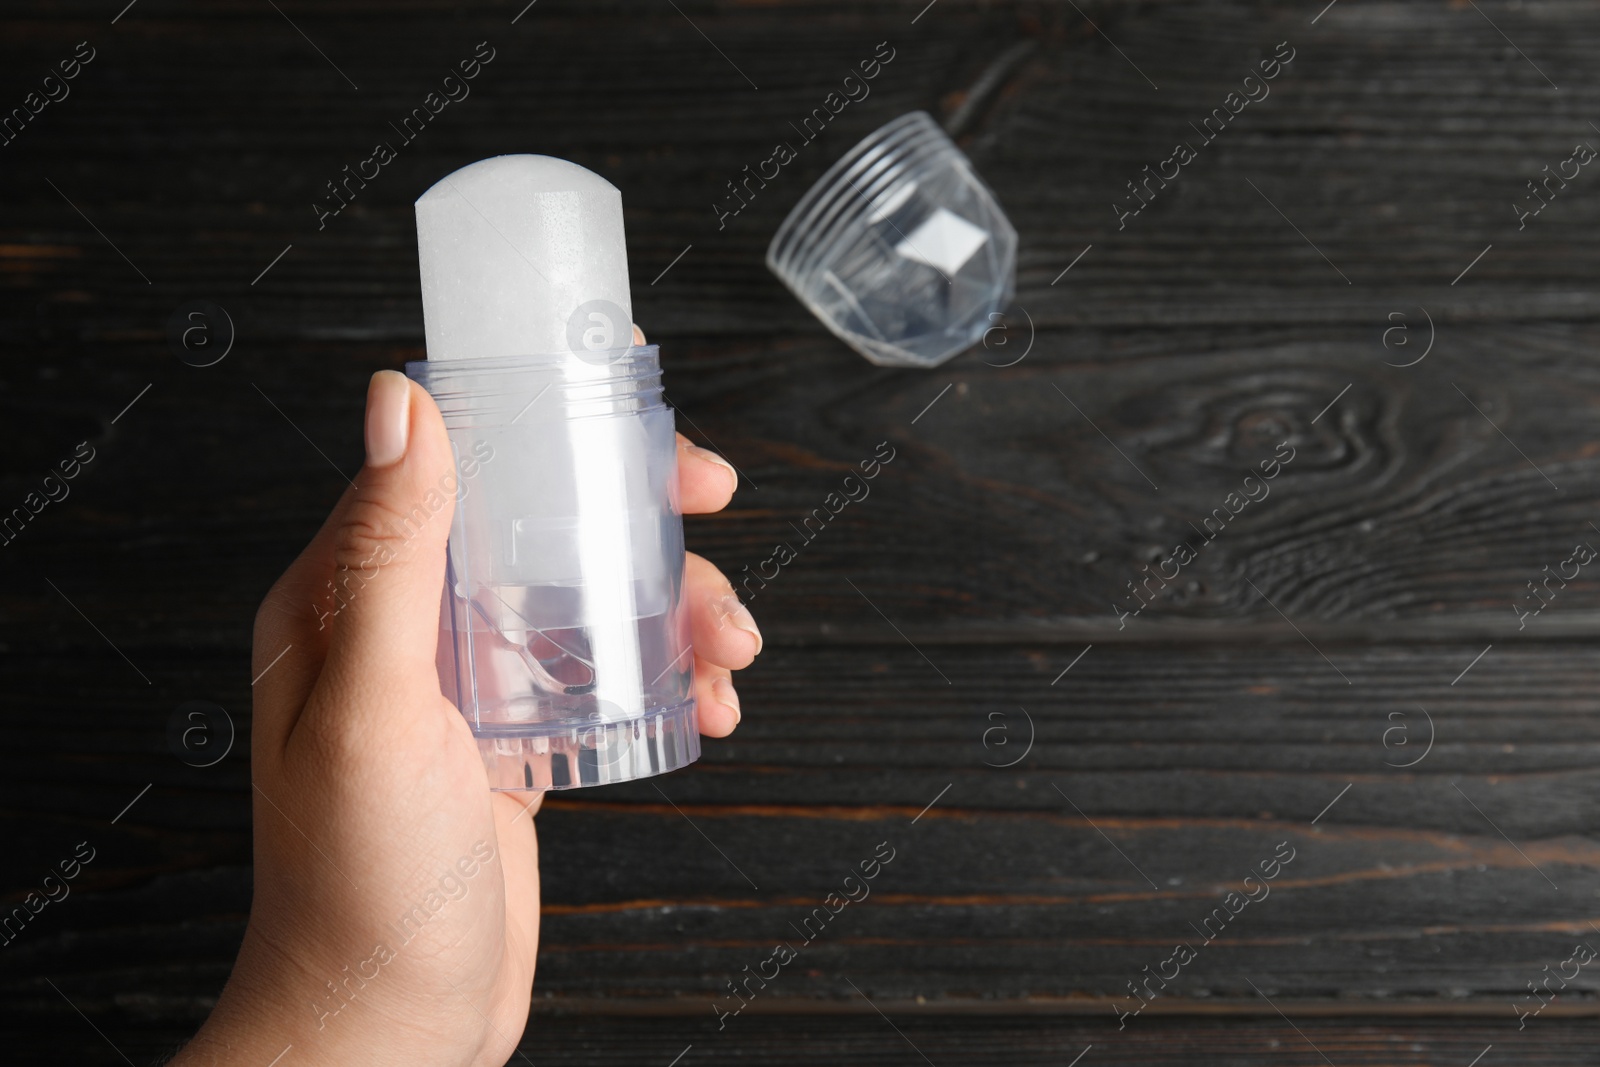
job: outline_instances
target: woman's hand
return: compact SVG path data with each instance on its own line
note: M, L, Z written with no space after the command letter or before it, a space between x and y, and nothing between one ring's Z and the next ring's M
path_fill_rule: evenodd
M367 464L313 540L266 596L256 618L253 667L254 901L236 968L210 1020L175 1062L294 1066L311 1063L501 1064L513 1053L527 1019L539 929L539 881L533 817L542 794L491 793L467 722L440 691L434 665L450 506L407 537L398 520L453 471L451 450L439 411L426 391L395 371L382 371L369 384L365 430ZM740 720L730 672L748 665L762 646L755 624L717 568L691 554L685 584L696 657L695 690L702 734L725 737ZM732 466L679 436L680 502L686 514L725 508L737 484ZM370 561L381 547L394 557L336 611L329 611L329 584L345 569Z

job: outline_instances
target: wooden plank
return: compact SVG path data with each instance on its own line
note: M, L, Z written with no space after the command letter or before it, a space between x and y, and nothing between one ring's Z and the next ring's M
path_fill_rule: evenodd
M1600 855L1588 833L1600 762L1600 730L1590 714L1594 651L1547 642L1492 650L1453 687L1450 679L1481 650L1469 645L1326 649L1355 684L1347 686L1307 647L1096 646L1052 686L1069 659L1057 646L937 649L948 685L910 648L772 649L744 684L746 720L735 740L711 744L701 765L657 783L682 813L646 783L551 797L540 819L547 909L539 985L541 1009L699 1013L785 938L801 955L751 1010L848 1010L849 980L892 1003L991 1004L1106 1013L1132 1003L1126 985L1187 941L1198 955L1157 1011L1249 1002L1253 980L1279 1004L1325 1011L1334 1003L1499 1013L1589 931L1586 903L1600 887ZM89 837L104 854L66 903L7 949L9 988L21 992L39 968L63 967L90 984L147 986L196 1008L225 975L248 898L248 782L241 753L209 770L184 767L162 748L167 709L160 690L117 701L109 690L54 703L5 759L3 800L20 878L72 842ZM1296 853L1268 891L1221 931L1206 919L1282 841ZM885 841L894 854L859 902L798 930ZM15 670L23 707L45 708L37 667ZM155 787L113 828L108 820L152 780Z
M1183 1020L1151 1018L1120 1035L1098 1020L1025 1017L951 1018L896 1009L888 1022L878 1017L807 1019L749 1017L724 1031L694 1020L556 1016L534 1019L520 1047L537 1064L668 1065L682 1053L680 1064L765 1064L800 1067L841 1063L912 1067L950 1063L1065 1067L1092 1045L1079 1064L1135 1065L1168 1062L1220 1067L1254 1063L1325 1065L1318 1050L1339 1065L1463 1067L1492 1045L1481 1063L1510 1062L1537 1067L1573 1067L1592 1064L1595 1023L1542 1019L1522 1035L1486 1020L1392 1020L1348 1015L1325 1019L1244 1018ZM17 1063L101 1062L114 1053L70 1011L44 1038L20 1035L9 1047ZM179 1026L124 1023L110 1033L134 1062L153 1062L189 1035ZM39 998L39 1010L55 1010Z
M1123 309L1108 321L1164 324L1175 329L1044 329L1026 361L1002 371L1015 349L976 353L935 376L875 371L832 343L759 268L759 245L706 241L709 275L688 258L662 284L641 287L641 317L674 351L668 376L680 408L765 488L745 493L735 514L697 524L696 546L734 571L757 567L833 487L831 480L887 438L912 459L881 484L871 509L848 515L762 598L776 637L824 638L880 625L841 579L878 575L862 591L919 641L1069 630L1068 639L1118 634L1115 599L1187 526L1221 506L1238 468L1257 461L1280 428L1315 464L1292 469L1265 511L1211 545L1171 599L1140 620L1274 626L1278 617L1241 577L1303 624L1402 635L1424 624L1493 635L1514 633L1513 598L1547 565L1558 564L1588 527L1582 501L1591 492L1587 428L1593 331L1580 324L1466 330L1500 298L1514 300L1518 319L1589 316L1580 303L1541 308L1534 296L1498 283L1435 303L1454 246L1418 252L1441 271L1433 290L1409 284L1339 311L1339 292L1311 251L1269 234L1256 217L1199 206L1108 244L1177 317L1125 316L1144 299L1086 259L1072 275L1072 289L1041 288L1026 269L1022 301L1036 324L1085 323L1050 302ZM27 146L37 167L81 161L87 141L69 132L121 128L159 141L186 129L260 129L265 137L243 166L229 156L197 164L186 240L164 210L136 218L150 169L132 167L127 201L104 204L102 222L184 260L152 267L175 305L174 278L236 275L242 336L269 343L204 378L163 352L149 303L129 302L142 289L108 248L58 237L78 254L30 259L12 283L42 289L45 330L77 372L40 387L19 416L48 423L51 448L29 447L12 467L14 496L80 434L117 443L107 452L125 494L116 504L82 490L97 510L50 516L62 541L34 546L45 573L80 572L91 619L117 610L99 595L163 608L141 624L237 648L253 601L341 483L294 430L297 425L348 473L358 461L358 380L399 355L388 345L358 349L338 338L404 338L419 355L408 198L446 155L406 157L414 167L255 288L243 282L297 234L286 197L304 198L363 118L341 110L339 123L288 122L327 105L327 71L308 61L248 74L212 69L219 90L189 102L199 116L150 115L171 85L128 94L84 83L82 106ZM1272 116L1270 126L1235 129L1238 154L1319 160L1331 116L1379 125L1390 148L1404 136L1457 159L1473 144L1512 169L1553 136L1563 111L1524 87L1495 100L1491 118L1464 118L1457 96L1431 93L1400 114L1368 91L1379 70L1390 70L1396 48L1464 78L1503 48L1478 27L1425 9L1341 5L1319 24L1304 65L1333 68L1280 89L1240 122ZM1135 159L1129 116L1150 127L1179 117L1124 98L1131 73L1110 50L1042 52L972 146L1032 242L1053 234L1062 258L1096 235L1060 202L1061 179L1074 179L1073 203L1090 204ZM676 57L705 43L680 19L662 17L659 67L703 73L659 90L606 85L617 181L642 190L634 233L676 233L661 245L661 262L694 240L684 189L748 154L753 120L704 67ZM1221 89L1232 57L1275 35L1243 13L1165 13L1159 25L1132 21L1130 40L1156 51L1163 76L1203 100L1202 88ZM497 128L543 89L571 94L588 56L540 39L499 89L487 81L454 118ZM1001 22L954 4L883 76L906 74L931 99L933 80L963 68L962 46L1001 33ZM787 39L764 35L768 14L725 18L738 46L762 50L783 106L798 106L819 83ZM1396 169L1364 140L1338 166L1361 187L1403 187L1409 203L1456 195L1432 165ZM1376 337L1402 309L1421 341L1417 310L1434 303L1441 351L1404 376ZM540 110L535 136L587 163L610 166L577 129L600 103ZM1585 261L1566 246L1531 230L1517 261L1518 278L1569 270L1582 278ZM1594 587L1586 578L1537 622L1539 633L1594 631ZM437 60L437 44L406 38L395 55L385 104ZM1594 29L1579 11L1559 27L1538 23L1530 47L1564 55ZM46 587L5 612L33 633L63 609ZM162 53L182 38L143 29L140 76L160 79ZM154 378L147 421L109 428L109 419ZM13 202L82 231L41 185ZM139 530L114 561L75 539ZM223 561L192 544L196 526L238 545ZM144 469L194 469L186 484L135 481ZM1570 198L1573 217L1559 232L1580 237L1594 199ZM752 204L749 234L771 230L781 205ZM1248 217L1260 238L1215 232L1208 220ZM1494 169L1486 163L1468 173L1487 213ZM124 338L155 370L89 343ZM202 193L227 173L241 188L232 204ZM1242 255L1218 271L1194 274L1195 255ZM843 62L833 25L805 38ZM582 36L579 17L558 13L551 37ZM1352 385L1343 407L1311 424L1328 396ZM118 135L97 150L114 162L133 143ZM248 224L275 235L244 255ZM253 21L223 24L241 42L261 27ZM902 530L934 530L938 538L900 543ZM889 91L869 102L887 109L909 105ZM244 529L219 528L217 515L246 516ZM284 349L287 337L323 337L319 345ZM778 336L711 342L731 330ZM859 41L886 30L857 17ZM230 437L241 416L261 438ZM483 130L469 125L451 135L476 144ZM956 388L909 429L945 384ZM250 384L285 403L282 419ZM261 79L281 78L283 93L261 93ZM1042 116L1070 125L1046 138ZM1158 485L1112 451L1100 430ZM664 123L665 98L684 121Z
M67 337L159 343L166 314L178 303L205 294L228 305L254 339L372 338L416 344L421 338L411 201L446 172L495 151L535 151L565 157L597 170L626 192L634 278L641 302L661 295L663 310L693 307L702 330L714 305L719 326L767 331L777 310L793 328L806 316L765 271L751 271L777 221L830 162L867 132L905 111L938 106L1018 38L1015 9L953 3L912 29L904 11L836 5L799 17L779 6L720 10L697 4L607 11L547 0L513 27L503 4L480 4L468 14L430 4L411 16L364 4L307 19L329 54L363 87L358 94L270 8L205 18L206 49L192 47L193 22L156 12L129 19L57 113L46 112L16 145L27 168L0 177L13 216L0 227L11 242L73 249L73 263L26 256L11 284L41 284L66 294L46 303L50 325ZM713 205L747 164L759 164L792 129L888 38L893 55L862 102L847 107L735 226L720 229ZM392 129L484 39L497 51L464 100L452 105L408 144ZM399 155L322 229L313 205L382 139L396 143ZM688 307L679 288L651 289L649 282L690 242L719 248ZM47 62L50 31L70 49L74 26L49 24L11 43L16 66ZM39 177L49 174L152 280L153 290ZM291 241L296 249L257 286L250 281ZM741 301L754 287L764 310L747 315ZM153 161L183 157L181 169ZM757 78L754 91L735 67Z
M691 242L696 250L639 299L657 328L673 334L823 334L760 265L766 239L809 182L859 136L900 112L957 100L976 73L1029 30L1045 42L969 145L1023 235L1021 303L1044 323L1119 326L1317 323L1382 329L1387 311L1423 304L1447 323L1593 320L1594 235L1600 204L1580 182L1520 232L1513 206L1542 165L1564 159L1600 105L1600 92L1577 77L1600 35L1600 16L1583 6L1511 21L1514 39L1565 85L1558 94L1473 10L1342 2L1312 28L1299 12L1174 6L1154 17L1112 16L1119 45L1166 88L1155 93L1115 50L1079 39L1083 23L1067 9L1041 16L944 2L912 28L901 13L834 6L794 19L782 8L695 12L762 88L755 93L677 13L629 14L637 31L621 43L600 18L544 6L513 28L484 10L441 39L419 15L374 43L367 16L329 16L324 41L369 83L359 96L270 13L207 23L212 48L196 56L174 22L131 20L99 83L91 66L67 107L28 131L29 170L3 179L15 209L48 225L13 228L9 237L77 248L76 261L36 261L29 271L90 297L95 316L51 303L52 325L90 339L159 336L141 281L33 173L55 173L62 188L97 187L96 167L117 168L118 186L84 204L175 303L197 291L234 298L255 336L419 338L409 203L426 185L488 144L538 148L597 167L627 192L636 273L644 284ZM454 106L323 232L311 207L317 195L485 35L505 45L468 100ZM711 206L746 164L756 162L882 39L898 48L873 90L724 230ZM1250 106L1142 216L1119 232L1111 205L1145 164L1156 165L1282 39L1299 50L1263 102ZM180 172L144 165L150 151L192 152L199 137L211 152ZM289 241L297 245L265 289L247 284ZM1292 227L1307 233L1355 283L1349 287ZM1461 286L1449 284L1488 243L1497 245ZM1097 248L1058 286L1048 284L1090 242ZM1294 221L1292 226L1246 184L1248 178Z
M1048 633L1065 642L1214 636L1221 623L1256 634L1291 633L1284 615L1310 635L1388 640L1444 632L1518 641L1598 632L1600 595L1592 567L1563 566L1580 541L1600 545L1589 503L1600 486L1588 425L1600 388L1589 362L1592 330L1547 331L1529 346L1508 327L1451 338L1448 350L1407 371L1381 366L1382 349L1295 331L1197 359L1188 334L1104 335L1079 348L1063 333L1041 334L1025 361L1003 370L972 356L929 377L879 372L850 355L813 351L814 362L773 361L758 347L688 343L667 376L684 430L723 449L749 478L728 514L689 520L690 545L727 570L775 640L894 639L886 617L916 642L1033 639ZM239 650L259 595L316 528L358 463L363 378L393 358L375 347L319 346L271 365L223 362L211 376L160 382L118 425L97 436L87 429L128 403L144 384L129 374L89 391L65 380L47 391L24 469L34 480L87 433L98 456L64 503L51 506L11 545L123 647L180 641ZM31 574L4 593L10 641L99 641L58 594ZM844 480L864 461L895 456L868 485ZM1528 584L1558 572L1576 579L1531 591ZM797 554L786 567L774 562L779 543ZM1280 475L1263 485L1261 463ZM1197 558L1180 566L1179 544Z
M1592 980L1516 1033L1515 999L1587 934L1596 889L1595 584L1585 571L1521 630L1511 604L1592 522L1596 201L1584 176L1520 233L1509 207L1541 165L1562 160L1600 102L1580 76L1600 34L1600 13L1574 4L1489 9L1515 49L1472 9L1343 1L1309 27L1309 11L1202 5L1090 11L1160 91L1071 10L942 2L910 29L908 7L684 5L688 15L762 85L751 91L676 11L634 12L620 44L604 14L545 0L512 31L504 5L476 5L450 23L432 3L319 7L315 35L363 84L359 98L272 13L130 14L67 101L18 142L0 179L0 335L30 361L6 378L0 483L14 503L82 439L104 458L11 547L0 611L9 716L0 787L13 904L66 842L103 842L103 860L0 959L4 1028L29 1034L19 1058L109 1055L41 974L142 1057L191 1028L222 985L249 905L247 745L206 771L182 766L163 748L166 719L182 699L216 699L248 730L247 628L257 597L314 528L360 459L359 406L366 374L421 354L409 202L431 179L495 146L544 150L592 165L625 189L640 320L668 347L669 391L696 436L721 446L754 480L728 515L692 522L690 543L733 572L759 563L883 439L898 457L754 602L770 647L745 685L746 724L695 769L658 783L739 869L646 785L554 798L541 818L549 898L532 1059L667 1061L684 1047L737 1062L924 1062L848 984L870 995L934 1061L1064 1062L1095 1041L1095 1061L1231 1063L1248 1058L1467 1064L1491 1042L1523 1063L1592 1061ZM1023 234L1019 302L1038 336L1015 366L1023 329L930 375L876 370L826 336L760 264L767 237L806 185L861 133L914 106L947 112L984 67L1025 35L1041 41L965 142ZM505 46L474 91L321 233L309 203L478 39ZM1301 49L1274 88L1124 231L1109 204L1278 39ZM858 60L886 37L900 50L874 89L724 231L710 203ZM884 840L898 850L866 901L850 906L720 1035L712 1004ZM1111 604L1286 438L1297 458L1142 615L1121 629ZM1283 840L1294 863L1121 1034L1128 989ZM162 335L173 307L200 296L228 305L241 330L236 354L204 372L177 364ZM53 15L7 33L0 54L19 72L101 25ZM1437 347L1420 366L1381 340L1394 312L1437 325ZM39 178L48 175L140 266L133 269ZM1439 732L1423 763L1399 769L1421 749L1424 706ZM582 1020L569 1012L667 1015Z

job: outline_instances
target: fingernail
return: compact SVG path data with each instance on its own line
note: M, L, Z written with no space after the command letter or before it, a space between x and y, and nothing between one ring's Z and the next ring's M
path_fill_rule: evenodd
M754 618L735 594L727 594L720 603L719 630L722 621L730 622L737 628L752 635L757 641L756 654L761 652L764 642Z
M409 433L409 380L401 373L391 370L383 370L374 374L369 384L365 426L365 445L368 466L383 467L399 461L407 449Z
M742 718L738 696L731 682L725 678L718 678L713 681L712 691L717 700L734 712L736 725Z
M730 478L732 490L737 490L738 484L738 475L736 469L724 458L712 451L696 445L691 444L686 447L688 452L695 457L709 461L724 469Z
M634 343L637 346L642 346L646 344L646 340L645 335L641 328L635 323L632 328Z

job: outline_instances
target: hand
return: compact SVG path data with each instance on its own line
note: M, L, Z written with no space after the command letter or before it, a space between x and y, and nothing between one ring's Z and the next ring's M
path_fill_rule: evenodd
M381 371L370 382L365 428L367 464L310 544L268 593L256 617L252 674L257 674L252 739L255 862L252 912L235 969L211 1018L175 1062L267 1065L289 1048L279 1067L319 1063L502 1064L513 1052L527 1020L539 927L539 882L533 818L542 794L490 793L471 730L456 708L441 695L435 671L439 603L452 507L443 508L409 540L400 533L397 517L452 471L452 455L440 413L427 392L395 371ZM696 658L695 685L702 734L725 737L740 719L730 671L750 664L762 645L754 623L720 572L702 557L689 556L685 588ZM679 436L680 505L687 514L725 508L737 484L732 466ZM343 569L371 560L381 544L395 557L335 613L327 614L328 584Z

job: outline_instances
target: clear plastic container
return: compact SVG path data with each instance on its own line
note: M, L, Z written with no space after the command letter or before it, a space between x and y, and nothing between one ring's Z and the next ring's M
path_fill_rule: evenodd
M993 324L991 316L1007 307L1014 293L1017 237L997 200L966 157L925 111L906 114L869 135L833 165L800 200L778 229L767 251L768 266L830 330L877 365L933 367L978 342Z
M700 756L693 687L693 657L682 598L685 553L677 494L674 413L663 404L656 346L639 346L613 352L411 362L406 369L437 400L456 454L459 477L442 606L438 666L442 690L468 719L495 790L557 789L633 780L684 767Z

